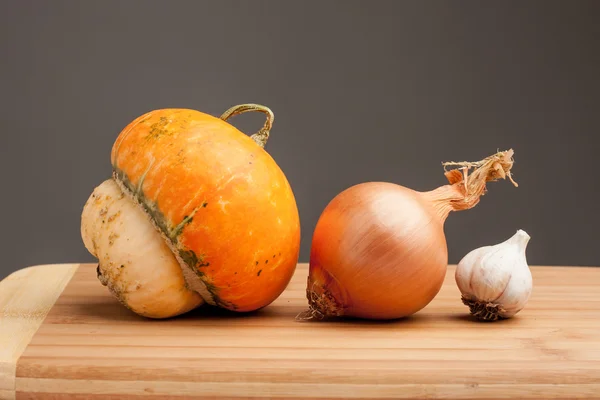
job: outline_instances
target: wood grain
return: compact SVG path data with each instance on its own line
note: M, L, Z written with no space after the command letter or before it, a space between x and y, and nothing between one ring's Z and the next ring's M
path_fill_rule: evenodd
M40 325L69 280L77 269L77 264L31 267L17 271L0 282L0 399L15 399L15 371L16 363Z
M307 267L301 264L285 293L272 305L256 313L241 315L205 308L181 317L162 321L146 320L124 309L97 281L93 265L80 266L18 360L16 371L17 399L56 399L225 398L328 399L361 398L551 399L600 398L600 269L567 267L532 267L534 291L527 307L513 319L491 323L480 323L470 319L454 282L454 267L450 266L443 289L429 306L413 317L393 322L344 321L311 323L294 321L294 317L306 307L305 290Z

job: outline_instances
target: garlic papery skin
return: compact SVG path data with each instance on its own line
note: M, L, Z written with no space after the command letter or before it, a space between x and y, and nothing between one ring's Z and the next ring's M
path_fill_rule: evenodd
M524 308L531 294L533 284L532 275L526 260L526 250L530 237L524 230L518 230L512 237L505 241L496 245L480 247L470 252L458 263L454 278L462 295L462 302L469 307L471 314L481 320L488 321L493 321L512 317Z

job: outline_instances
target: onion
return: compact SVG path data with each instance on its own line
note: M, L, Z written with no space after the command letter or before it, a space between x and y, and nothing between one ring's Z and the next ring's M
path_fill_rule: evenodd
M447 245L444 232L444 223L450 212L469 209L475 206L486 191L486 182L509 178L516 187L510 172L513 165L513 149L494 154L479 162L451 162L442 164L462 167L444 172L449 184L427 192L420 192L396 184L383 182L367 182L350 187L339 194L328 204L319 219L314 232L311 248L307 289L309 308L297 316L299 320L322 319L332 317L349 317L386 320L406 317L424 308L438 293L445 278L448 261Z

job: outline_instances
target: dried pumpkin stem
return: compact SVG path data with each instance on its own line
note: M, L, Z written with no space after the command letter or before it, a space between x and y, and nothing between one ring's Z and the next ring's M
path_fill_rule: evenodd
M264 148L268 140L274 119L274 114L269 108L261 105L249 103L251 104L244 104L231 107L220 116L220 119L226 121L230 118L237 115L248 112L263 112L266 116L266 120L264 126L256 133L250 136L260 147Z
M454 210L462 210L471 208L479 202L480 197L486 193L486 183L489 182L508 178L517 188L518 184L512 179L511 170L514 162L513 157L514 151L510 148L509 150L498 152L480 161L474 162L456 162L452 161L443 163L446 177L453 188L457 189L461 194L460 198L451 199L451 203ZM457 166L462 168L455 169L447 171L446 166ZM469 172L471 168L474 168L473 172Z

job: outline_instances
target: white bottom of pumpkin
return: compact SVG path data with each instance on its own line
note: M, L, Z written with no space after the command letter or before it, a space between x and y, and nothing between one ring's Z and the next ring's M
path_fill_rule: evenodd
M81 223L81 233L86 249L99 260L98 277L123 304L137 314L151 318L167 318L185 313L203 304L204 300L200 293L208 291L198 277L178 258L172 248L139 204L113 179L108 179L94 189L83 209Z

